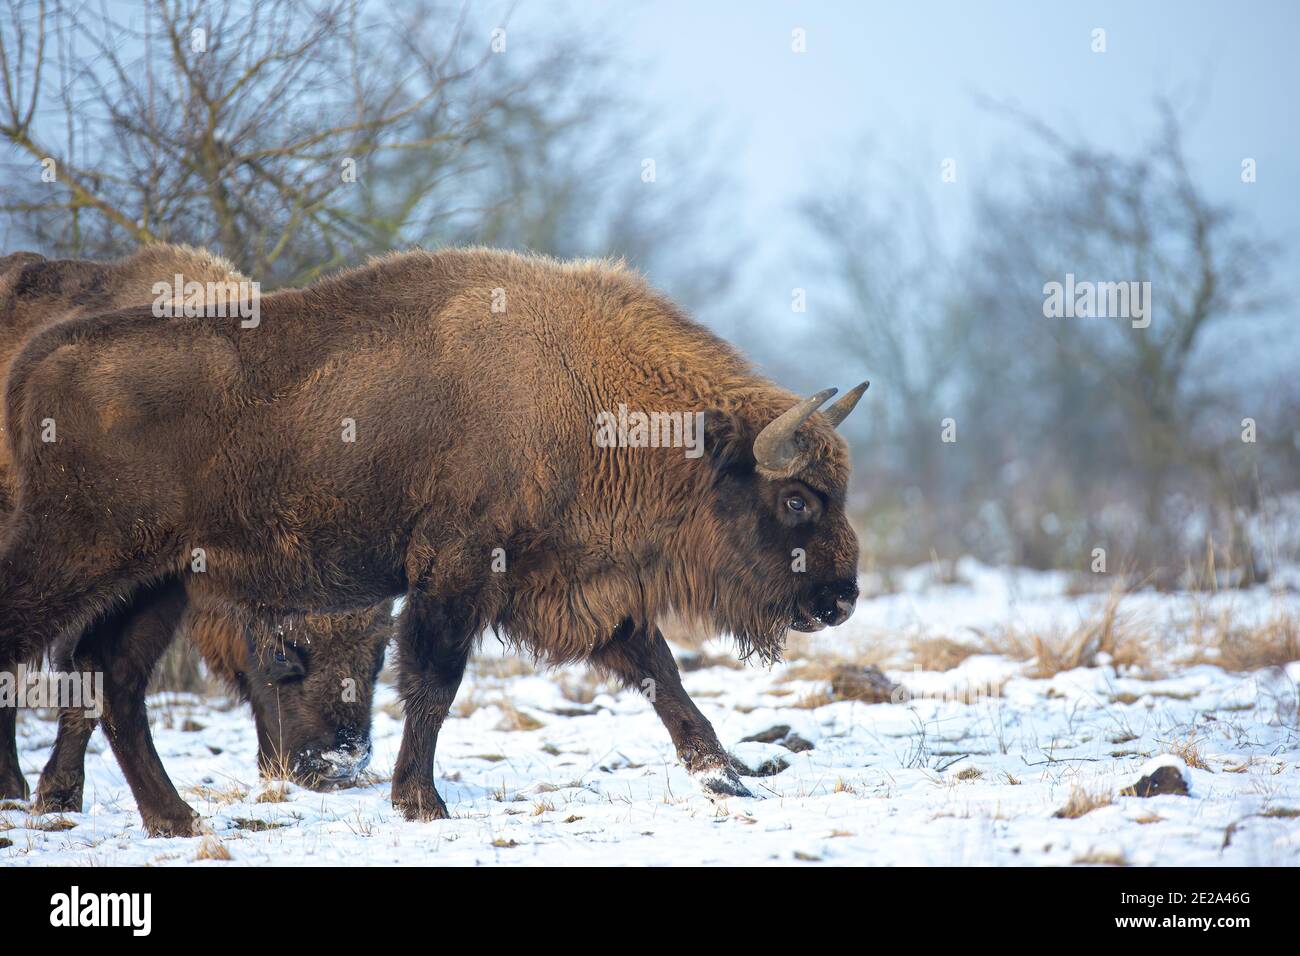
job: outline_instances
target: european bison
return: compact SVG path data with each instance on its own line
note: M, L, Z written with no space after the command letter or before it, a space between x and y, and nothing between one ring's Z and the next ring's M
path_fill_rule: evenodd
M317 787L351 781L369 760L370 695L391 627L391 605L340 615L311 616L288 638L251 640L250 620L236 609L196 604L189 609L180 583L146 587L134 602L137 608L129 622L111 617L96 630L132 648L132 655L114 662L127 686L147 680L157 657L171 643L177 624L200 651L212 672L252 703L258 731L260 768ZM16 353L37 333L59 322L158 300L155 282L172 288L176 276L193 283L240 283L244 278L225 260L188 247L156 245L116 262L51 261L31 252L0 258L0 380L5 376ZM95 725L80 708L61 712L58 738L39 785L35 810L81 810L84 752ZM26 785L17 763L14 708L0 706L0 796L26 797ZM62 670L93 669L106 653L84 644L79 654L74 634L67 647L52 648L51 656ZM9 450L0 445L0 515L9 511ZM168 293L167 306L178 305Z
M845 621L856 602L857 541L844 512L849 455L834 427L852 410L866 384L820 412L833 388L804 400L760 377L738 353L623 268L595 262L564 263L486 249L395 254L309 286L262 297L257 328L212 319L154 319L146 308L62 323L38 335L13 364L7 395L19 501L0 559L0 665L24 658L116 604L133 616L146 589L181 580L203 600L281 614L349 611L405 594L397 641L406 723L393 777L392 801L409 819L447 816L433 779L435 744L475 642L487 627L550 662L586 660L635 687L648 690L685 766L713 794L746 794L710 724L687 697L656 621L669 610L732 634L744 652L774 659L789 628L810 631ZM151 749L122 747L118 753L145 817L188 833L191 819ZM207 550L207 572L190 574L187 557L196 546ZM41 422L57 422L58 442L41 442Z

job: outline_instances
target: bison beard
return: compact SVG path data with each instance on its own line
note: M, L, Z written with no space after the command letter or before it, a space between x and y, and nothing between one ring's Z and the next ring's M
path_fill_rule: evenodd
M140 697L156 662L180 630L199 649L212 674L252 704L258 732L260 769L323 788L352 780L368 760L371 692L391 628L391 603L349 615L313 616L297 623L296 633L313 651L308 661L290 645L278 653L269 640L253 640L237 608L190 606L183 588L175 585L141 588L129 609L114 607L82 633L72 632L48 653L61 671L104 672L115 696ZM156 300L155 283L170 285L177 274L199 284L237 282L243 279L226 260L184 246L154 245L118 261L49 260L30 252L0 258L0 377L6 375L17 352L40 331L64 321ZM97 722L77 709L61 712L55 746L40 779L33 808L36 812L81 811L84 779L84 756ZM121 712L104 727L115 746L134 746L143 756L123 759L124 765L156 766L155 772L136 774L155 797L146 821L152 831L186 832L194 815L172 790L153 751L142 701L138 712ZM0 797L27 797L27 786L17 761L15 708L0 708ZM8 444L0 444L0 515L10 510L10 458ZM352 699L344 701L340 690L344 679L353 681Z
M405 594L398 639L406 725L393 779L393 803L413 819L448 814L432 780L436 742L475 643L488 627L551 662L586 660L636 687L654 681L654 704L683 762L714 793L746 794L711 726L686 695L656 621L671 612L733 634L744 651L775 658L786 629L814 630L844 621L856 600L857 541L844 515L848 451L834 428L853 408L866 384L820 411L833 389L803 400L759 377L737 353L626 271L600 263L566 263L483 250L395 255L308 287L262 298L260 326L242 330L234 320L154 319L141 309L63 323L38 335L15 362L8 383L8 417L19 500L0 559L0 666L22 659L113 607L175 580L202 600L281 614L346 611ZM622 405L637 411L705 413L704 456L664 447L600 447L592 435L598 416ZM126 765L138 751L117 751L146 818L153 810L155 780ZM207 552L207 572L190 575L186 559L194 546ZM41 442L41 422L58 422L58 442Z

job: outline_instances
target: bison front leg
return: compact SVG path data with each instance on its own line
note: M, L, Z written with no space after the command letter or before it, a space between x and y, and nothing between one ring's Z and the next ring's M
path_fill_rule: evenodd
M59 712L57 737L49 759L41 774L33 806L33 813L78 812L82 811L85 754L97 723L96 719L77 709L67 708Z
M467 623L467 614L455 607L412 592L407 598L398 631L399 687L404 702L405 724L392 782L392 804L409 820L446 819L450 814L433 781L435 753L438 733L453 703L467 663L472 632Z
M191 836L199 833L199 816L180 796L170 780L154 746L149 727L145 691L155 663L171 641L187 605L183 586L172 581L139 594L127 612L98 624L80 640L75 659L78 669L103 674L103 705L102 726L138 806L146 831L152 836Z
M751 793L742 783L711 725L684 690L675 660L660 631L656 628L650 633L634 627L631 621L625 621L611 642L599 649L590 662L649 698L655 711L670 734L678 756L701 790L711 797L722 796L752 797Z
M29 792L28 786L21 769L16 739L17 705L0 699L0 798L27 799ZM17 690L17 671L0 672L0 681L8 683Z

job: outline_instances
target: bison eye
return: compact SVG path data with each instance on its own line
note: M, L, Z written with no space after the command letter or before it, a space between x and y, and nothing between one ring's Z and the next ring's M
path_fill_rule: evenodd
M800 513L804 512L807 506L806 502L802 496L797 494L789 496L786 500L787 507L793 512Z

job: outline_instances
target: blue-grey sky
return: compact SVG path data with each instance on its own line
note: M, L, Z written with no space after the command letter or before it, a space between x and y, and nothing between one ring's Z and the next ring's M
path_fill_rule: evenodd
M516 21L544 29L594 25L610 36L629 91L676 121L716 128L728 144L726 169L736 183L736 229L760 237L757 267L744 279L761 301L788 302L798 250L782 244L800 242L791 214L792 204L822 183L827 171L852 162L853 145L867 135L902 162L930 166L936 184L942 158L958 160L958 189L942 192L958 211L962 188L1010 172L999 160L1023 133L976 103L979 96L1013 101L1063 130L1083 132L1097 144L1123 151L1139 145L1152 129L1154 98L1167 95L1194 109L1186 141L1193 172L1211 197L1236 206L1289 246L1276 271L1284 280L1300 272L1300 129L1295 102L1300 93L1300 3L1283 0L1249 4L1155 0L1144 2L831 2L662 0L640 4L546 3L524 1ZM1258 182L1246 187L1239 176L1245 156L1258 161ZM793 29L806 30L806 53L791 51ZM1092 52L1094 28L1105 29L1106 52ZM659 131L646 130L645 155L654 156Z

